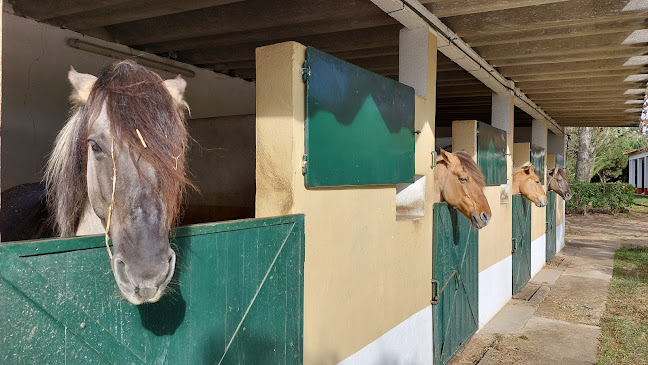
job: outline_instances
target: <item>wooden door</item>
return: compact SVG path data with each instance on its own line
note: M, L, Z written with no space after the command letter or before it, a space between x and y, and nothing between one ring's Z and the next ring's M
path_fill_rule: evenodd
M0 342L0 364L102 364L107 363L130 364L217 364L268 363L301 364L303 351L303 300L304 218L300 215L266 219L238 221L182 227L175 232L178 260L169 293L156 303L136 306L120 299L110 266L102 236L60 239L4 244L0 247L0 320L4 335Z
M512 198L512 262L513 270L512 274L513 294L517 294L526 284L530 280L531 270L531 202L520 195L513 195Z
M457 352L470 338L478 328L478 232L464 216L446 203L436 203L434 207L433 258L433 302L434 364L447 364Z

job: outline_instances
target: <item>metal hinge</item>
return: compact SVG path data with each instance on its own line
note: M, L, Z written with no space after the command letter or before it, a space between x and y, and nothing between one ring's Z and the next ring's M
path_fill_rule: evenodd
M433 305L438 304L439 300L439 294L438 292L439 288L438 281L431 279L431 292L432 296L431 303Z
M434 168L436 166L437 162L437 153L436 151L432 151L431 154L432 155L431 168Z
M301 164L302 170L302 174L304 174L304 176L307 172L307 166L308 158L306 154L304 154L302 158L302 162Z
M518 238L512 238L512 253L516 253L518 249L518 243L519 245Z
M311 71L308 62L308 60L305 60L303 64L303 67L299 69L299 73L302 77L303 81L306 82L311 74Z

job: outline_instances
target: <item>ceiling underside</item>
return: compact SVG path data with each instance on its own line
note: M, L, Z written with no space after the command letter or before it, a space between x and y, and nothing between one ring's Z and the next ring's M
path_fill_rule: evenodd
M647 57L634 58L634 66L623 66L632 57L646 55L648 34L634 31L646 28L648 0L561 0L422 0L421 2L472 47L504 76L515 81L517 86L562 126L621 126L638 125L641 105L644 93L625 94L628 89L645 89ZM166 0L9 0L16 14L234 76L250 79L255 77L254 51L256 47L291 40L315 47L385 76L398 78L398 33L401 25L368 0L198 0L188 1ZM490 119L491 91L467 72L439 53L437 89L438 123L445 124L454 119ZM623 81L630 75L635 75L632 81Z

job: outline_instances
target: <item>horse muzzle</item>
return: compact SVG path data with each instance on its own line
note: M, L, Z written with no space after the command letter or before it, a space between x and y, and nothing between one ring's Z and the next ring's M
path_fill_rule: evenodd
M129 268L121 256L116 255L113 259L113 273L121 294L122 298L135 305L157 302L163 294L174 273L176 256L173 250L168 262L168 266L159 270L156 274L143 275L136 273L138 270L129 270Z
M487 212L482 212L478 215L474 213L471 216L471 222L474 227L478 229L480 229L484 227L488 224L490 220L490 216Z

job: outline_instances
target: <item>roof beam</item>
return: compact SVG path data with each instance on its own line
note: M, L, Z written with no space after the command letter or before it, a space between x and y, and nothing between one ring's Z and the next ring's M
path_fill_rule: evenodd
M168 41L235 32L250 31L261 28L284 26L319 21L334 18L351 20L357 16L387 16L372 3L367 1L353 2L342 0L313 0L309 1L295 0L270 1L264 0L249 0L241 2L221 6L196 10L126 23L109 26L107 28L119 42L128 45L139 45L148 43Z
M289 39L299 37L321 35L329 33L342 32L390 25L403 27L390 17L378 17L374 14L368 15L359 15L351 19L328 19L317 21L270 27L266 27L257 29L196 37L138 45L138 48L154 53L216 47L258 42L276 43L278 39Z
M487 18L480 14L473 14L443 19L447 25L461 36L469 34L486 33L494 33L516 29L520 30L527 29L537 29L563 26L570 24L589 24L596 19L617 20L630 19L637 16L632 12L622 13L625 1L601 1L593 2L589 0L571 0L569 1L536 6L530 11L524 8L503 10L491 13Z
M511 66L504 66L498 67L499 71L504 75L508 77L513 77L527 75L531 75L550 74L572 72L585 72L607 70L622 70L631 71L632 69L622 66L623 62L628 58L624 57L618 57L616 58L611 58L585 61L565 62L558 60L552 63L534 64Z
M504 59L509 58L513 55L517 58L523 57L550 56L568 55L581 51L593 52L620 48L620 44L627 35L626 31L606 34L581 36L570 38L512 43L499 45L476 47L476 51L483 57L490 60Z
M639 48L623 46L620 45L616 48L598 50L594 53L591 49L583 50L578 50L571 53L565 53L560 55L560 61L567 62L586 61L606 59L623 56L628 57L643 54L643 49ZM520 57L514 54L510 56L504 56L499 59L492 59L491 62L495 67L508 66L555 63L557 58L555 55L550 56L540 55L526 56Z
M80 30L96 28L105 26L134 21L206 8L244 1L245 0L201 0L183 1L179 2L176 0L140 0L134 1L130 1L87 11L48 19L48 23L59 25L71 29Z
M525 30L520 30L516 29L493 33L466 34L464 38L472 47L477 47L487 45L492 45L553 39L570 38L581 36L612 33L623 31L630 32L634 30L645 26L645 16L637 13L636 18L630 19L613 20L601 19L593 19L589 24L569 24L556 27L551 27L539 29Z
M460 1L452 0L419 0L425 7L437 17L440 18L470 14L477 14L486 12L497 11L544 4L562 2L568 0L500 0L496 2L489 0L464 0Z
M261 46L284 41L293 40L308 46L312 46L328 53L389 46L398 47L400 26L388 26L325 34L266 41L241 44L236 47L226 46L195 49L179 52L178 58L184 62L195 64L202 64L248 60L255 60L255 49Z
M94 1L80 0L61 0L57 1L45 0L12 0L11 4L14 11L17 15L25 16L33 19L42 21L49 18L100 9L104 7L126 3L132 0L98 0Z

